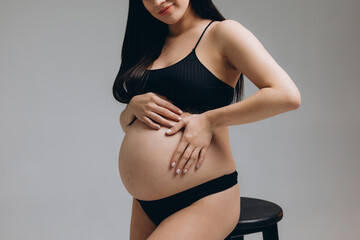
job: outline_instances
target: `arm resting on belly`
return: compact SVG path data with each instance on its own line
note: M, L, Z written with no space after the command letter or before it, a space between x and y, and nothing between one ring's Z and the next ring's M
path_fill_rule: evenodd
M120 123L123 130L126 133L127 128L135 121L136 117L132 112L131 109L131 105L130 107L128 103L125 108L122 112L120 116Z

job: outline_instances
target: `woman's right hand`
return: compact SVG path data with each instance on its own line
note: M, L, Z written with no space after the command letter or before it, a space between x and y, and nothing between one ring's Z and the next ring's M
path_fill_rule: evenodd
M179 117L181 116L182 112L179 108L174 105L165 97L161 95L152 92L148 92L148 93L137 95L130 100L129 105L132 109L132 111L136 118L144 123L150 127L154 129L160 129L160 124L171 128L174 124L165 118L168 118L174 121L180 121ZM155 120L158 124L154 123Z

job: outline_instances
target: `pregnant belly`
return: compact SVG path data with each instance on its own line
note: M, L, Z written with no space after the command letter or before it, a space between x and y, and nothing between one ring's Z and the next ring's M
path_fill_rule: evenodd
M134 197L143 200L153 200L165 197L174 194L192 187L225 174L232 173L235 169L235 164L230 151L227 132L227 128L217 129L214 133L204 161L202 165L199 169L195 169L195 164L193 164L186 174L181 173L176 174L175 169L170 167L170 160L181 139L184 129L171 136L167 136L165 133L168 128L163 126L158 130L152 129L139 120L135 120L135 122L128 128L121 145L119 153L119 170L122 182L129 193Z

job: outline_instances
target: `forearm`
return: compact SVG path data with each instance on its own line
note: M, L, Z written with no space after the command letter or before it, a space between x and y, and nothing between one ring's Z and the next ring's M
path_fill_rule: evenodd
M126 130L130 123L135 119L135 115L133 114L131 110L131 107L128 103L125 108L122 112L120 116L120 123L122 128L125 133L126 131Z
M287 95L282 92L277 90L273 88L262 88L257 92L249 97L239 102L223 107L216 109L210 110L203 113L211 122L212 130L222 126L229 126L249 123L257 121L288 111L296 109L299 105L299 101L296 97Z

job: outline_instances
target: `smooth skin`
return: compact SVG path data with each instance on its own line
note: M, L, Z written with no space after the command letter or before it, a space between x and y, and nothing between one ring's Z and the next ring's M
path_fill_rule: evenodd
M235 20L223 20L225 21L212 23L207 31L211 31L214 37L210 46L222 57L218 65L225 69L227 74L234 76L242 73L259 88L258 92L238 103L208 111L202 114L194 114L184 117L173 126L170 135L174 134L181 129L185 128L183 136L175 153L170 163L176 161L175 169L188 169L194 164L198 163L202 164L197 153L207 148L213 131L221 127L255 122L284 112L296 109L300 106L301 100L300 93L294 83L284 70L280 67L251 32ZM133 199L130 233L130 240L193 239L209 239L217 240L224 239L236 225L240 211L240 197L238 183L236 185L224 191L204 197L191 205L173 214L167 218L157 227L152 223L137 201ZM144 6L153 16L169 25L169 37L175 42L178 36L204 21L195 15L189 4L189 0L176 0L172 1L160 0L143 0ZM158 14L159 9L174 3L172 12L163 16ZM238 78L232 78L233 82L227 83L234 87ZM193 159L189 164L185 165L189 157ZM166 67L166 65L160 65L156 66L152 68ZM201 23L203 30L207 23Z
M229 19L221 22L216 25L213 30L217 38L216 46L219 46L219 50L227 63L234 67L239 73L242 73L260 89L257 93L238 103L209 111L202 114L189 116L184 118L168 130L167 135L173 135L181 129L185 128L182 138L169 164L180 171L186 172L196 162L201 166L205 157L205 154L210 142L213 131L217 128L223 126L229 126L243 124L261 120L287 111L296 109L300 106L301 100L300 93L295 84L284 70L279 66L253 34L237 21ZM198 157L199 148L203 154Z
M174 105L165 97L156 93L148 92L148 93L137 95L133 97L127 107L132 106L133 111L132 114L139 120L145 123L151 128L156 129L160 129L160 124L164 126L170 127L174 126L174 122L181 120L181 116L184 116L184 113L178 107ZM158 124L154 123L153 120L157 122ZM127 129L125 127L125 134Z

